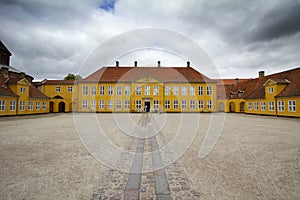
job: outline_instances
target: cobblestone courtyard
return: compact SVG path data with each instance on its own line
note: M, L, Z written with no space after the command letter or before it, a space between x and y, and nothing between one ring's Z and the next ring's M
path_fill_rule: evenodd
M105 134L106 139L112 144L125 152L133 152L131 159L126 153L111 157L109 152L105 153L103 149L98 155L85 139L84 130L88 135L91 120L83 121L82 126L72 114L43 115L0 118L0 199L130 199L281 199L300 199L300 119L234 114L226 114L223 128L219 139L210 153L204 158L199 158L199 150L207 132L214 125L211 114L150 114L146 116L142 114L89 114L97 121L97 125ZM191 139L192 143L188 145L184 142L185 138L178 138L174 148L168 149L169 141L176 141L176 133L185 135L187 140ZM194 135L189 133L193 130L190 124L196 120L199 125ZM124 130L124 124L128 125L128 121L123 120L125 115L130 117L133 127L127 126L128 130ZM184 117L188 127L177 132ZM187 146L179 159L174 160L183 145ZM103 140L99 140L101 145L105 146ZM137 133L148 134L141 137ZM157 132L154 127L159 127Z

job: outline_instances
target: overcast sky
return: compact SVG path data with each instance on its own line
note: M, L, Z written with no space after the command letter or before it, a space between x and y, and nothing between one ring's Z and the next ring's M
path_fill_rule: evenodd
M68 73L78 73L79 68L89 55L102 43L124 32L150 27L165 29L174 31L184 35L194 41L204 50L214 63L221 77L226 78L256 78L259 70L265 70L267 75L300 66L300 2L296 0L255 0L249 1L217 0L127 0L6 0L0 0L0 39L12 53L11 66L34 76L36 80L49 79L61 79ZM121 65L133 65L134 60L138 61L139 65L156 66L157 60L161 61L163 66L185 66L187 61L170 53L151 49L138 51L119 58ZM196 66L200 70L206 66ZM84 77L88 74L80 74Z

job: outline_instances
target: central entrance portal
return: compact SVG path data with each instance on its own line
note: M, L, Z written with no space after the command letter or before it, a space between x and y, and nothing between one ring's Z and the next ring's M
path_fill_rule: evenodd
M145 100L144 105L145 112L149 112L150 110L150 101L146 101Z

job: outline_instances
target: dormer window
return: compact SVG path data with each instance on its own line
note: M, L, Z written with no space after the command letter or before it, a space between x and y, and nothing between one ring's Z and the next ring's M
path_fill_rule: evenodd
M230 91L230 98L233 98L235 96L236 92Z
M269 87L268 89L268 93L274 93L274 88L273 87Z
M245 91L238 90L238 96L239 98L242 97L242 96L244 92Z
M26 89L23 87L21 87L20 90L21 93L25 93Z

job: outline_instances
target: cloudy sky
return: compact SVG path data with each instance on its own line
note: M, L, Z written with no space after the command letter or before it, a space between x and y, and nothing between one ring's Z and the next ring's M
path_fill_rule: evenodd
M300 66L300 0L294 0L253 0L249 1L223 0L104 0L0 0L0 39L13 54L10 65L33 76L38 80L47 79L61 79L68 73L80 73L85 76L92 72L82 71L80 68L92 52L105 42L126 32L146 28L156 28L174 31L197 43L206 53L212 61L221 77L225 78L248 77L256 78L259 70L265 70L269 74L295 68ZM185 66L186 60L179 56L168 51L161 51L159 44L156 49L145 49L137 50L126 55L114 55L120 61L120 65L133 65L134 60L138 61L139 65L146 66L156 66L157 60L161 61L163 66ZM205 71L205 66L197 66L196 68ZM103 50L103 54L110 53Z

